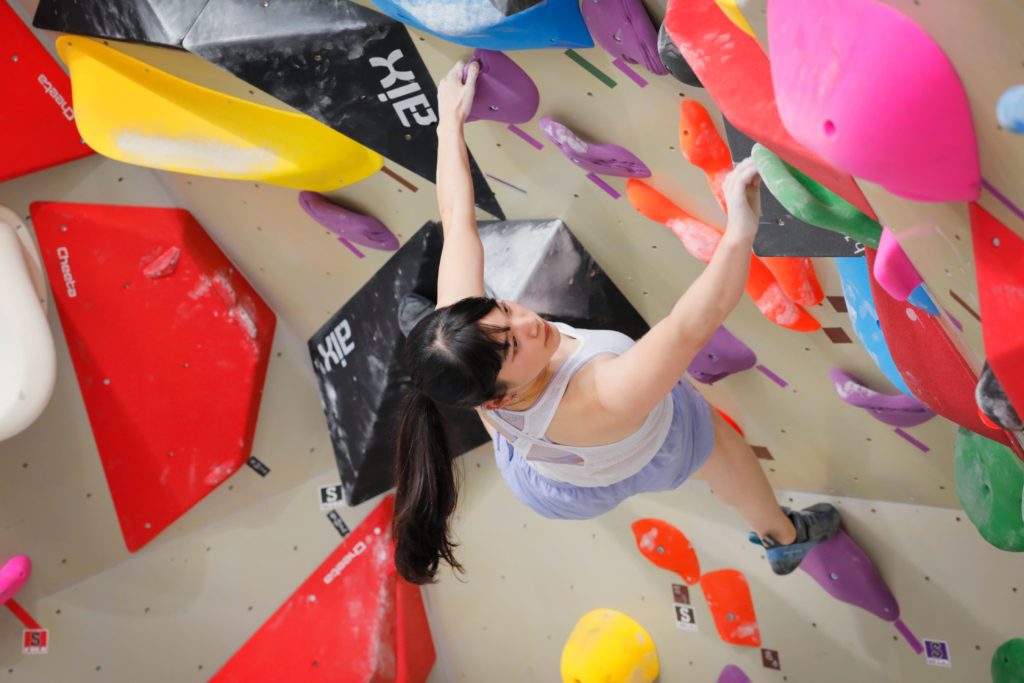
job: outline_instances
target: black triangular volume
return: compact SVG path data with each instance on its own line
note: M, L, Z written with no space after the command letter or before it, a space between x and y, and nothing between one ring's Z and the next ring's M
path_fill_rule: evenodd
M849 257L860 256L857 243L841 234L805 223L791 214L762 183L761 190L761 214L758 233L755 239L753 250L757 256L836 257ZM727 120L723 118L728 143L733 160L737 162L751 155L754 142Z
M437 157L436 119L437 99L436 86L405 26L377 12L345 0L294 0L266 3L249 0L210 0L184 39L183 47L434 183ZM505 217L482 172L470 158L477 206L495 216Z
M209 0L40 0L33 21L35 27L67 33L175 48L180 49L184 37Z
M394 435L399 405L412 383L402 360L405 338L400 329L399 312L403 298L416 294L428 303L437 300L436 284L443 241L440 223L428 222L410 238L337 313L313 335L308 344L346 501L351 506L391 489L394 464ZM515 300L549 318L590 329L613 329L637 339L649 329L645 321L560 219L541 221L482 222L479 230L485 253L485 290L494 297ZM486 442L488 437L473 409L444 407L446 435L454 453L461 454Z

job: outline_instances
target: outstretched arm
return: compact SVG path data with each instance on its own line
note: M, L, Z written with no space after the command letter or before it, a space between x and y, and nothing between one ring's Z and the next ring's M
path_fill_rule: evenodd
M596 367L594 377L597 399L603 409L616 416L639 418L648 414L679 380L696 355L739 302L747 280L753 242L758 227L760 179L752 160L748 158L736 166L725 180L724 192L728 207L727 229L707 267L678 300L669 315L658 323L627 352Z
M467 148L463 135L463 124L472 104L479 64L471 62L464 85L462 79L464 63L459 60L439 84L438 93L439 104L437 182L437 196L444 238L438 277L438 307L445 306L470 296L484 296L483 270L484 264L483 248L478 235L475 214L475 202Z

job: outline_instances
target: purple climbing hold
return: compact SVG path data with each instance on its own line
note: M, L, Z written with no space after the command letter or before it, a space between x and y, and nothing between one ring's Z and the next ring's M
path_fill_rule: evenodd
M751 679L746 675L744 671L735 665L729 664L724 667L717 680L717 683L751 683Z
M465 121L488 120L511 124L525 123L534 117L539 106L539 91L529 75L510 58L501 52L481 49L477 49L467 63L465 69L475 60L480 66L473 104ZM466 74L464 69L463 82Z
M620 146L612 144L591 144L579 138L571 129L548 117L542 117L539 122L541 130L564 155L581 168L594 173L613 176L642 178L651 176L651 171L641 160L628 150Z
M744 343L729 332L724 326L720 326L709 341L698 353L688 367L688 371L697 381L707 384L711 384L729 375L746 370L755 366L757 361L754 352Z
M299 195L299 203L306 213L337 237L339 241L361 258L364 256L353 244L357 244L384 251L396 251L400 245L397 237L378 219L352 211L336 204L320 194L302 190Z
M656 75L665 75L669 73L658 56L658 33L641 0L583 0L581 8L584 20L591 34L600 46L615 59L620 58L629 63L642 65L650 72Z
M900 609L896 599L868 555L841 529L834 537L813 547L800 564L800 568L806 572L837 600L859 607L886 621L894 622L900 632L907 640L911 647L920 653L923 648L918 640L899 619Z
M835 390L841 399L848 404L864 409L874 418L886 424L898 427L908 427L920 424L935 416L934 412L914 397L901 393L893 395L885 394L870 389L857 377L838 368L829 369L829 375Z

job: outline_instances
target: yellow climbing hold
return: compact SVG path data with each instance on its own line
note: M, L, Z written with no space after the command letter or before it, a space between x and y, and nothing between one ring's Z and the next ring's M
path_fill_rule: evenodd
M382 168L382 156L306 115L277 109L221 93L176 77L90 38L63 35L57 39L58 54L70 69L75 116L81 137L97 152L119 161L190 174L261 181L299 189L328 191L362 180Z
M650 636L642 626L625 614L611 609L599 609L586 613L576 624L563 649L561 663L562 683L652 683L659 675L659 662L656 649Z
M735 25L748 34L756 39L756 36L752 28L745 18L738 6L736 0L714 0L718 6Z

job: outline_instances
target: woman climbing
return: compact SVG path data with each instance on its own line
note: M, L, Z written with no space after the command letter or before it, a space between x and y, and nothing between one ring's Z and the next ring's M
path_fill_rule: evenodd
M400 575L414 583L433 582L441 560L461 571L448 523L458 500L453 456L446 442L439 403L476 408L493 439L498 468L517 498L546 518L583 519L599 516L634 494L675 489L690 477L701 478L754 529L776 574L793 572L810 547L833 536L841 524L837 510L827 503L794 512L780 507L755 455L739 434L724 421L683 377L688 365L737 304L743 292L759 216L759 177L750 158L738 164L725 181L729 225L709 264L676 303L671 312L636 342L615 331L577 329L544 320L535 312L514 302L486 298L484 291L484 255L475 220L474 198L463 125L472 103L479 65L471 63L463 83L464 64L458 62L439 85L437 193L444 237L437 287L437 308L414 326L405 343L405 359L414 387L402 406L396 440L395 562Z

